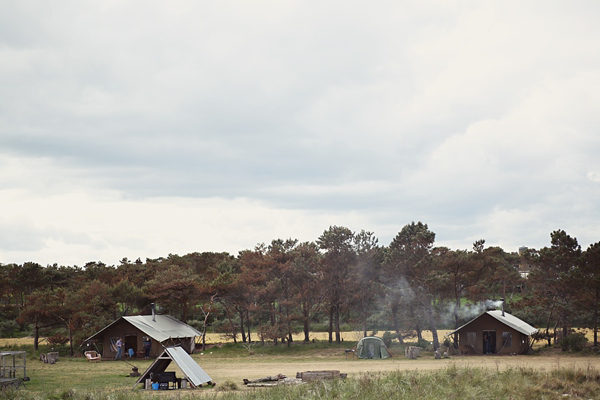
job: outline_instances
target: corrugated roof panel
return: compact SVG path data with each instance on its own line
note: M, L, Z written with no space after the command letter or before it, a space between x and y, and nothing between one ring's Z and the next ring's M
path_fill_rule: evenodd
M193 387L198 387L201 385L212 381L212 379L193 359L183 348L178 346L176 347L167 347L148 369L140 376L134 385L134 389L136 385L144 382L146 378L150 378L151 374L159 374L165 371L173 360Z
M211 377L205 372L183 348L179 347L169 347L165 349L193 385L197 387L201 385L212 381Z
M453 331L445 335L447 336L456 333L482 316L482 315L487 314L508 326L526 335L530 335L538 331L538 330L520 319L506 312L502 316L503 312L500 310L492 310L485 313L475 318L458 328Z
M526 335L530 335L538 331L538 330L520 319L508 313L504 312L504 313L500 310L493 310L486 313L498 320L518 331Z
M155 315L154 321L152 315L141 315L139 316L128 316L122 317L126 320L149 336L160 342L162 342L170 338L184 338L197 336L201 336L202 333L192 327L167 315Z
M105 331L123 319L130 323L145 334L151 337L159 342L163 342L169 339L173 339L190 338L203 335L198 330L168 315L155 315L154 322L152 315L140 315L136 316L124 316L114 321L84 341L88 341L101 335Z

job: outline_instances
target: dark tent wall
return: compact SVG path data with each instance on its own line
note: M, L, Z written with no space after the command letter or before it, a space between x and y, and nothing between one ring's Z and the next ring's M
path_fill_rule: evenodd
M148 336L136 327L122 318L103 332L99 341L102 345L102 351L101 353L103 358L114 358L116 355L116 349L114 345L119 337L123 338L124 346L124 358L129 348L132 348L137 357L144 357L143 339ZM156 357L162 353L163 347L161 343L151 337L151 344L150 357Z

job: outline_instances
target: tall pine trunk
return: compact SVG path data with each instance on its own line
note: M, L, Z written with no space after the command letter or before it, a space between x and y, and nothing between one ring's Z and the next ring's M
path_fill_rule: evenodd
M598 323L597 325L598 317L598 308L600 297L600 288L596 287L595 294L595 300L593 317L593 321L594 343L594 348L598 348Z
M243 311L239 311L240 321L240 327L242 339L243 344L244 343L246 343L246 337L244 325L244 313Z
M37 320L35 321L34 330L34 350L37 351L39 346L39 326Z
M334 307L332 306L329 311L329 326L328 333L329 339L328 337L329 343L333 343L333 321Z
M252 343L251 334L251 323L248 310L246 310L246 317L247 329L248 339L248 343Z
M339 306L336 306L335 309L335 319L336 339L336 343L341 343L340 323L340 319Z
M305 303L303 306L303 318L304 322L303 326L304 336L304 342L308 343L310 339L309 338L309 318L308 307Z

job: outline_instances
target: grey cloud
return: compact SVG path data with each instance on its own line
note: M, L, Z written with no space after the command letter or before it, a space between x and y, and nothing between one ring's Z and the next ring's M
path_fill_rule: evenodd
M254 198L275 208L364 213L390 237L406 223L419 219L446 230L449 242L483 232L500 240L506 235L481 227L501 210L546 218L593 232L581 214L597 222L598 214L584 199L598 198L598 102L594 94L599 84L597 27L593 10L549 4L542 10L533 2L492 4L470 3L464 8L442 3L431 6L381 1L367 7L334 2L269 4L222 3L216 4L147 2L142 9L135 2L103 3L56 3L34 7L22 2L12 4L0 18L0 52L8 62L0 67L0 146L4 155L19 158L27 180L0 178L2 184L39 191L101 188L122 192L124 197ZM515 221L512 233L530 238ZM494 220L499 232L505 229L500 220Z
M23 218L12 218L9 220L0 220L0 242L1 250L6 251L24 251L33 252L41 250L44 244L43 240L43 236L30 220Z

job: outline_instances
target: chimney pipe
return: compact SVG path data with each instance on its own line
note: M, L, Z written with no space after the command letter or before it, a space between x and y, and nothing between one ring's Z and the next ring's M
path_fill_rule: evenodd
M504 307L504 300L506 299L502 298L501 297L502 307L501 305L502 314L503 318L505 316Z
M155 316L155 303L151 303L152 317L152 321L154 322L156 321Z

